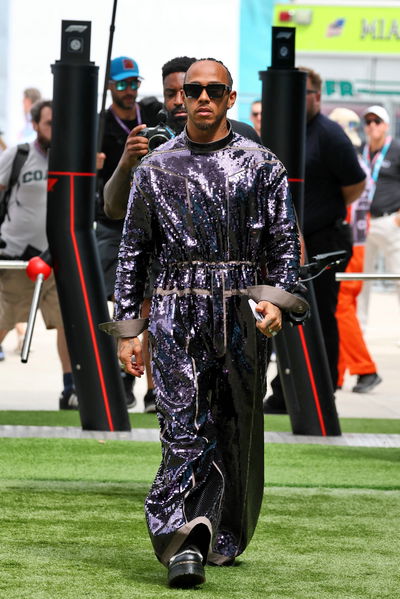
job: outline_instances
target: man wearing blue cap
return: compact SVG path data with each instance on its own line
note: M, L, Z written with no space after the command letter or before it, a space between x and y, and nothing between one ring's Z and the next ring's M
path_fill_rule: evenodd
M109 88L112 98L112 103L105 114L104 133L101 150L105 155L105 161L102 169L98 171L98 199L96 211L96 219L97 223L96 234L101 263L104 275L107 298L112 299L114 287L118 250L122 233L123 219L117 220L111 220L105 214L103 208L103 187L116 168L123 152L126 139L133 128L141 124L154 127L157 123L156 116L162 105L155 97L149 97L137 102L137 94L142 80L137 62L131 58L123 56L115 58L111 61ZM123 373L123 379L128 407L133 407L136 403L132 390L134 378Z

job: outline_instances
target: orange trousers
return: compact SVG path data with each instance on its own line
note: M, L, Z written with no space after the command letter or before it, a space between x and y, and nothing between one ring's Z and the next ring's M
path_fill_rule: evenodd
M336 315L339 333L339 349L338 372L338 379L337 383L338 387L342 386L345 373L348 369L351 375L358 374L356 375L368 374L376 372L376 366L370 355L366 345L357 315L357 297L361 291L362 285L362 281L342 281L340 285ZM364 258L364 246L353 246L353 255L347 267L345 272L363 272Z

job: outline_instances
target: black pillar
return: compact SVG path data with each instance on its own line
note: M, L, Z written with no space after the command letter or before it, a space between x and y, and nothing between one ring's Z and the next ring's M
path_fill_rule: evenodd
M52 143L49 160L48 189L47 233L54 269L79 405L82 428L89 430L130 430L130 426L116 353L114 339L98 331L98 323L109 320L105 289L98 257L93 227L94 211L97 111L97 95L98 69L90 59L90 37L91 23L84 21L62 21L61 59L51 66L54 75L53 102Z
M341 435L340 427L335 406L331 378L312 284L309 282L307 297L311 307L311 316L303 325L292 327L286 322L282 331L274 340L277 357L278 370L293 432L297 434L320 435ZM303 216L305 157L306 108L305 106L307 74L294 68L295 44L295 28L273 27L272 44L272 64L267 71L259 72L262 83L262 122L261 135L263 144L271 149L285 165L288 173L289 184L301 229Z

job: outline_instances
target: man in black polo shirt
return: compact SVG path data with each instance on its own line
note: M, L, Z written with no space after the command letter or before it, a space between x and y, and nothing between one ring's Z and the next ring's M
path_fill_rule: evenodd
M109 89L112 97L112 103L107 112L105 118L104 135L101 150L105 155L105 161L102 169L98 171L98 199L96 209L96 235L101 263L105 281L107 299L112 299L114 287L118 252L124 219L115 220L107 218L103 208L103 192L104 186L113 173L117 166L124 150L126 139L133 128L139 125L155 126L157 122L156 116L162 105L155 97L145 98L137 103L136 99L141 82L138 65L131 57L119 57L111 60ZM123 372L123 379L128 407L132 407L136 404L132 389L134 377Z
M350 259L352 252L351 230L348 224L344 223L346 215L346 206L356 200L364 190L366 175L360 165L354 149L349 139L340 126L320 113L322 79L314 70L300 67L308 73L306 106L307 114L305 187L303 233L308 258L320 253L342 250L346 250ZM335 316L339 286L335 279L335 271L331 268L314 280L314 287L334 390L337 384L337 366L339 341L337 322ZM347 264L342 264L339 270L344 270Z
M303 234L308 260L318 254L342 250L348 251L348 260L337 269L343 272L352 254L352 239L350 226L344 222L346 217L346 206L356 200L364 190L366 175L360 165L353 146L341 127L320 113L322 80L318 73L306 67L298 67L307 73L306 105L307 117ZM335 269L328 269L313 281L316 299L331 376L333 389L337 388L338 370L339 338L337 322L335 316L340 282L335 281ZM286 413L286 407L278 375L271 383L273 394L263 402L264 413Z
M363 156L370 168L375 187L370 210L371 217L369 230L366 242L364 272L374 272L376 260L378 252L384 255L385 263L385 271L400 274L400 143L389 135L390 122L388 112L381 106L375 105L367 108L364 114L364 121L366 137L368 141L363 151ZM365 281L360 298L360 316L365 325L367 318L370 288L370 283ZM397 280L397 293L400 304L400 284Z

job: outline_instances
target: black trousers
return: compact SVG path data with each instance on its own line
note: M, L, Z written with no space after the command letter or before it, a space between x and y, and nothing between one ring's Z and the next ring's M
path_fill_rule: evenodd
M338 327L335 314L337 306L339 287L340 283L335 281L335 273L344 271L352 255L352 235L350 226L340 219L331 226L320 230L304 238L307 254L307 261L311 262L314 255L342 250L347 251L347 259L339 265L325 271L319 276L313 280L314 289L329 366L332 381L333 389L337 388L338 370L339 340ZM270 382L274 399L274 407L285 407L284 397L279 374Z
M339 340L338 327L336 319L336 312L339 288L340 283L335 280L335 273L344 271L352 255L352 239L350 226L340 219L330 227L325 228L305 237L305 243L308 261L312 261L312 257L317 254L343 250L347 251L347 260L339 265L325 271L313 281L318 310L332 379L333 388L336 390L338 374L337 368L339 351Z

